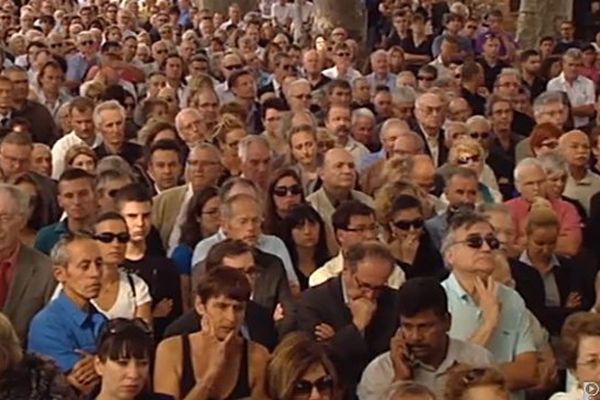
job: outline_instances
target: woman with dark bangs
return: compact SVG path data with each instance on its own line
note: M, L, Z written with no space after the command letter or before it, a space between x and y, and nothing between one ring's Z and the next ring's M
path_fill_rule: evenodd
M309 277L314 271L325 263L330 257L327 244L324 222L318 212L309 203L303 203L293 207L283 221L282 230L282 238L289 252L297 276L298 276L301 290L308 288L308 281Z
M147 390L147 384L150 372L151 361L154 343L150 327L141 319L130 320L119 318L108 321L99 337L94 364L96 372L101 378L100 392L90 398L100 400L171 400L174 398L168 395L155 394Z
M296 171L290 168L284 168L274 172L270 180L267 190L267 194L265 202L265 218L263 226L263 233L272 235L281 236L283 219L288 215L291 208L305 201L304 192L300 177Z

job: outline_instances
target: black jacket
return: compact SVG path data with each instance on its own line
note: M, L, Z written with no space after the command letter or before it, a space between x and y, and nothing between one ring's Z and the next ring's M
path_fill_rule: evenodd
M438 157L436 165L441 167L447 161L448 155L448 150L445 144L445 134L443 129L441 128L437 138L438 150ZM413 126L413 130L422 137L425 142L425 151L427 155L432 155L427 142L427 138L416 121Z

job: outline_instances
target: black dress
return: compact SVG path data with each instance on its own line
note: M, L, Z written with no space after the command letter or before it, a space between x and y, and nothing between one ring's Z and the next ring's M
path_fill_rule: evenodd
M410 264L397 260L397 264L403 271L407 279L418 277L432 277L440 280L441 281L447 277L449 272L444 266L443 260L438 250L433 246L428 232L424 230L421 236L419 245L414 259L412 264Z

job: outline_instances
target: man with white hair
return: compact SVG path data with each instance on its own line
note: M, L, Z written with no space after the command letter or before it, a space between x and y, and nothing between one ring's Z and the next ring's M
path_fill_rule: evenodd
M538 202L549 204L557 215L560 223L560 230L556 250L558 254L566 256L574 256L579 250L582 240L581 221L576 209L572 204L560 199L548 199L546 195L546 181L547 177L542 165L536 158L526 158L518 163L514 171L514 179L516 188L521 196L511 199L505 203L509 208L517 229L517 244L521 250L525 247L527 236L525 231L527 218L532 205Z
M132 166L142 157L143 151L141 145L126 141L125 134L125 120L126 116L124 108L115 100L111 100L100 103L96 106L93 113L93 121L97 132L99 132L103 140L101 144L93 149L99 159L109 155L117 155L123 158Z
M351 128L351 134L354 139L355 140L363 145L368 149L372 146L377 146L377 139L374 135L376 120L375 114L369 108L359 108L352 111Z
M566 50L562 58L562 71L560 75L549 82L547 86L547 90L553 90L565 92L568 96L572 106L571 111L574 118L574 128L580 128L586 126L595 114L595 109L594 107L596 98L595 91L595 87L594 82L580 74L580 71L583 65L583 56L581 50L574 48Z
M396 85L396 75L390 72L388 57L387 52L381 49L371 53L370 60L371 68L373 72L365 77L373 90L379 86L387 86L391 90L395 89Z
M272 152L269 143L265 137L254 135L248 135L239 142L238 149L238 155L240 159L242 176L252 181L266 193L270 177L273 170L272 159Z
M285 97L291 112L293 113L310 110L312 98L311 87L310 83L307 79L301 78L303 79L297 79L288 84L285 91Z
M431 156L436 167L444 164L447 160L448 150L444 144L445 137L442 125L445 119L446 105L443 98L438 93L428 92L423 94L416 100L415 107L415 115L417 123L416 132L422 136L426 143L426 152Z
M325 119L325 126L334 136L336 140L336 147L346 149L353 157L356 165L365 155L369 154L369 150L361 143L355 140L351 134L351 129L352 115L350 110L347 106L339 104L335 104L330 106Z
M175 125L178 135L187 146L188 148L192 148L196 144L209 138L204 137L206 130L206 126L200 113L196 108L186 108L178 112L175 118Z

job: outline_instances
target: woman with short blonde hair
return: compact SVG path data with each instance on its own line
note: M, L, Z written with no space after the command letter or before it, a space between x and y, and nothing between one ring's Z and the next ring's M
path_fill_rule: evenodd
M447 380L445 394L445 400L478 400L482 399L497 400L509 400L509 392L506 385L506 381L501 372L494 368L489 367L483 368L476 368L466 366L458 368L451 373Z

